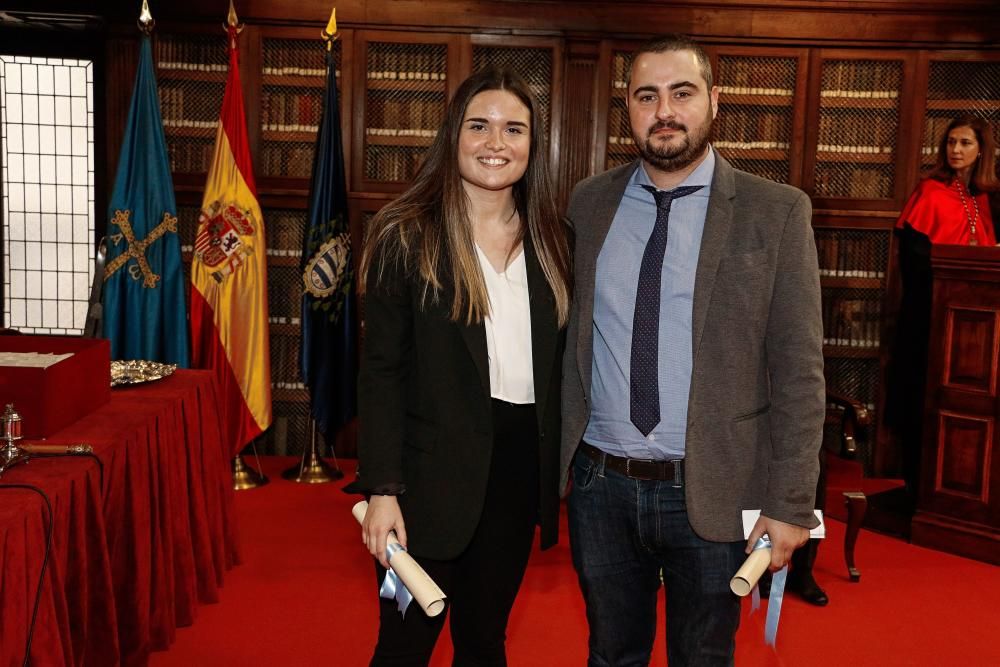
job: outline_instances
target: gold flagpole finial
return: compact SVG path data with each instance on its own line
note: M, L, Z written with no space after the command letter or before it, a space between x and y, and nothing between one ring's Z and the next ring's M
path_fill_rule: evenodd
M333 7L329 21L325 29L321 33L322 38L326 43L327 50L332 49L332 44L337 38L336 7Z
M139 28L144 34L149 35L152 31L155 24L155 21L151 15L147 0L143 0L141 10L141 14L137 21Z
M229 8L227 18L228 27L229 26L234 28L238 26L238 18L234 6L233 0L230 0L229 4Z

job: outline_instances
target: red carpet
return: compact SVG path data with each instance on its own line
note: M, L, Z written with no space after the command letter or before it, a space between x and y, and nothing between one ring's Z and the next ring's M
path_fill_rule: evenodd
M272 484L236 495L245 564L228 573L220 604L201 607L194 626L179 630L171 650L151 656L153 667L209 665L289 665L366 666L377 630L375 587L372 565L360 541L360 530L348 511L357 498L340 492L345 481L317 486L297 485L280 479L280 471L295 461L291 459L266 459L263 464ZM954 665L975 666L1000 665L1000 568L917 547L863 530L856 552L863 581L850 584L842 560L843 524L830 520L827 543L821 548L815 575L832 599L828 608L814 608L791 596L784 603L776 652L763 645L763 610L749 617L749 599L745 602L737 652L737 665L832 666ZM535 551L512 617L507 650L512 667L556 667L585 665L587 633L582 601L570 561L564 526L561 545L544 553ZM434 667L450 666L450 643L444 634L435 653ZM666 665L661 627L652 665ZM341 462L350 479L354 461Z

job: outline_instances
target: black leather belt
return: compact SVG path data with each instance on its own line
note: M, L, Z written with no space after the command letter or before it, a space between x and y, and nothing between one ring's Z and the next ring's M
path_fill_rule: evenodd
M605 469L614 471L634 479L654 481L673 481L681 484L683 477L683 459L669 460L632 459L609 454L581 440L580 451L596 462L603 463Z

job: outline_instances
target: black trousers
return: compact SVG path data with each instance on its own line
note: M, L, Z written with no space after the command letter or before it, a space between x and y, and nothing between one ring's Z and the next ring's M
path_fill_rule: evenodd
M494 442L484 506L476 532L466 550L455 559L444 561L427 559L414 554L416 560L444 591L448 598L448 610L434 618L427 617L417 604L411 602L404 619L393 600L380 600L380 629L371 667L413 667L427 665L447 614L454 648L454 666L506 666L505 642L507 622L526 567L538 517L539 475L537 425L534 405L516 405L493 399ZM379 587L386 571L376 563Z

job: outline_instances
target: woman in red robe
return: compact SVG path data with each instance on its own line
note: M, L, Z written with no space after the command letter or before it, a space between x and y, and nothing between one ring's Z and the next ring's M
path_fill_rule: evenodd
M897 222L897 228L903 229L907 226L928 237L931 244L996 245L995 231L991 217L989 197L1000 190L995 168L995 149L993 135L986 120L971 116L962 116L952 121L939 143L935 168L917 187L910 197Z
M930 257L932 244L996 245L996 236L991 213L990 199L1000 196L1000 184L996 175L995 145L991 128L983 118L962 116L952 121L939 142L935 167L912 193L897 222L900 274L903 286L895 344L893 348L887 390L886 421L897 433L901 441L903 474L911 503L915 502L920 473L923 404L926 379L932 288Z

